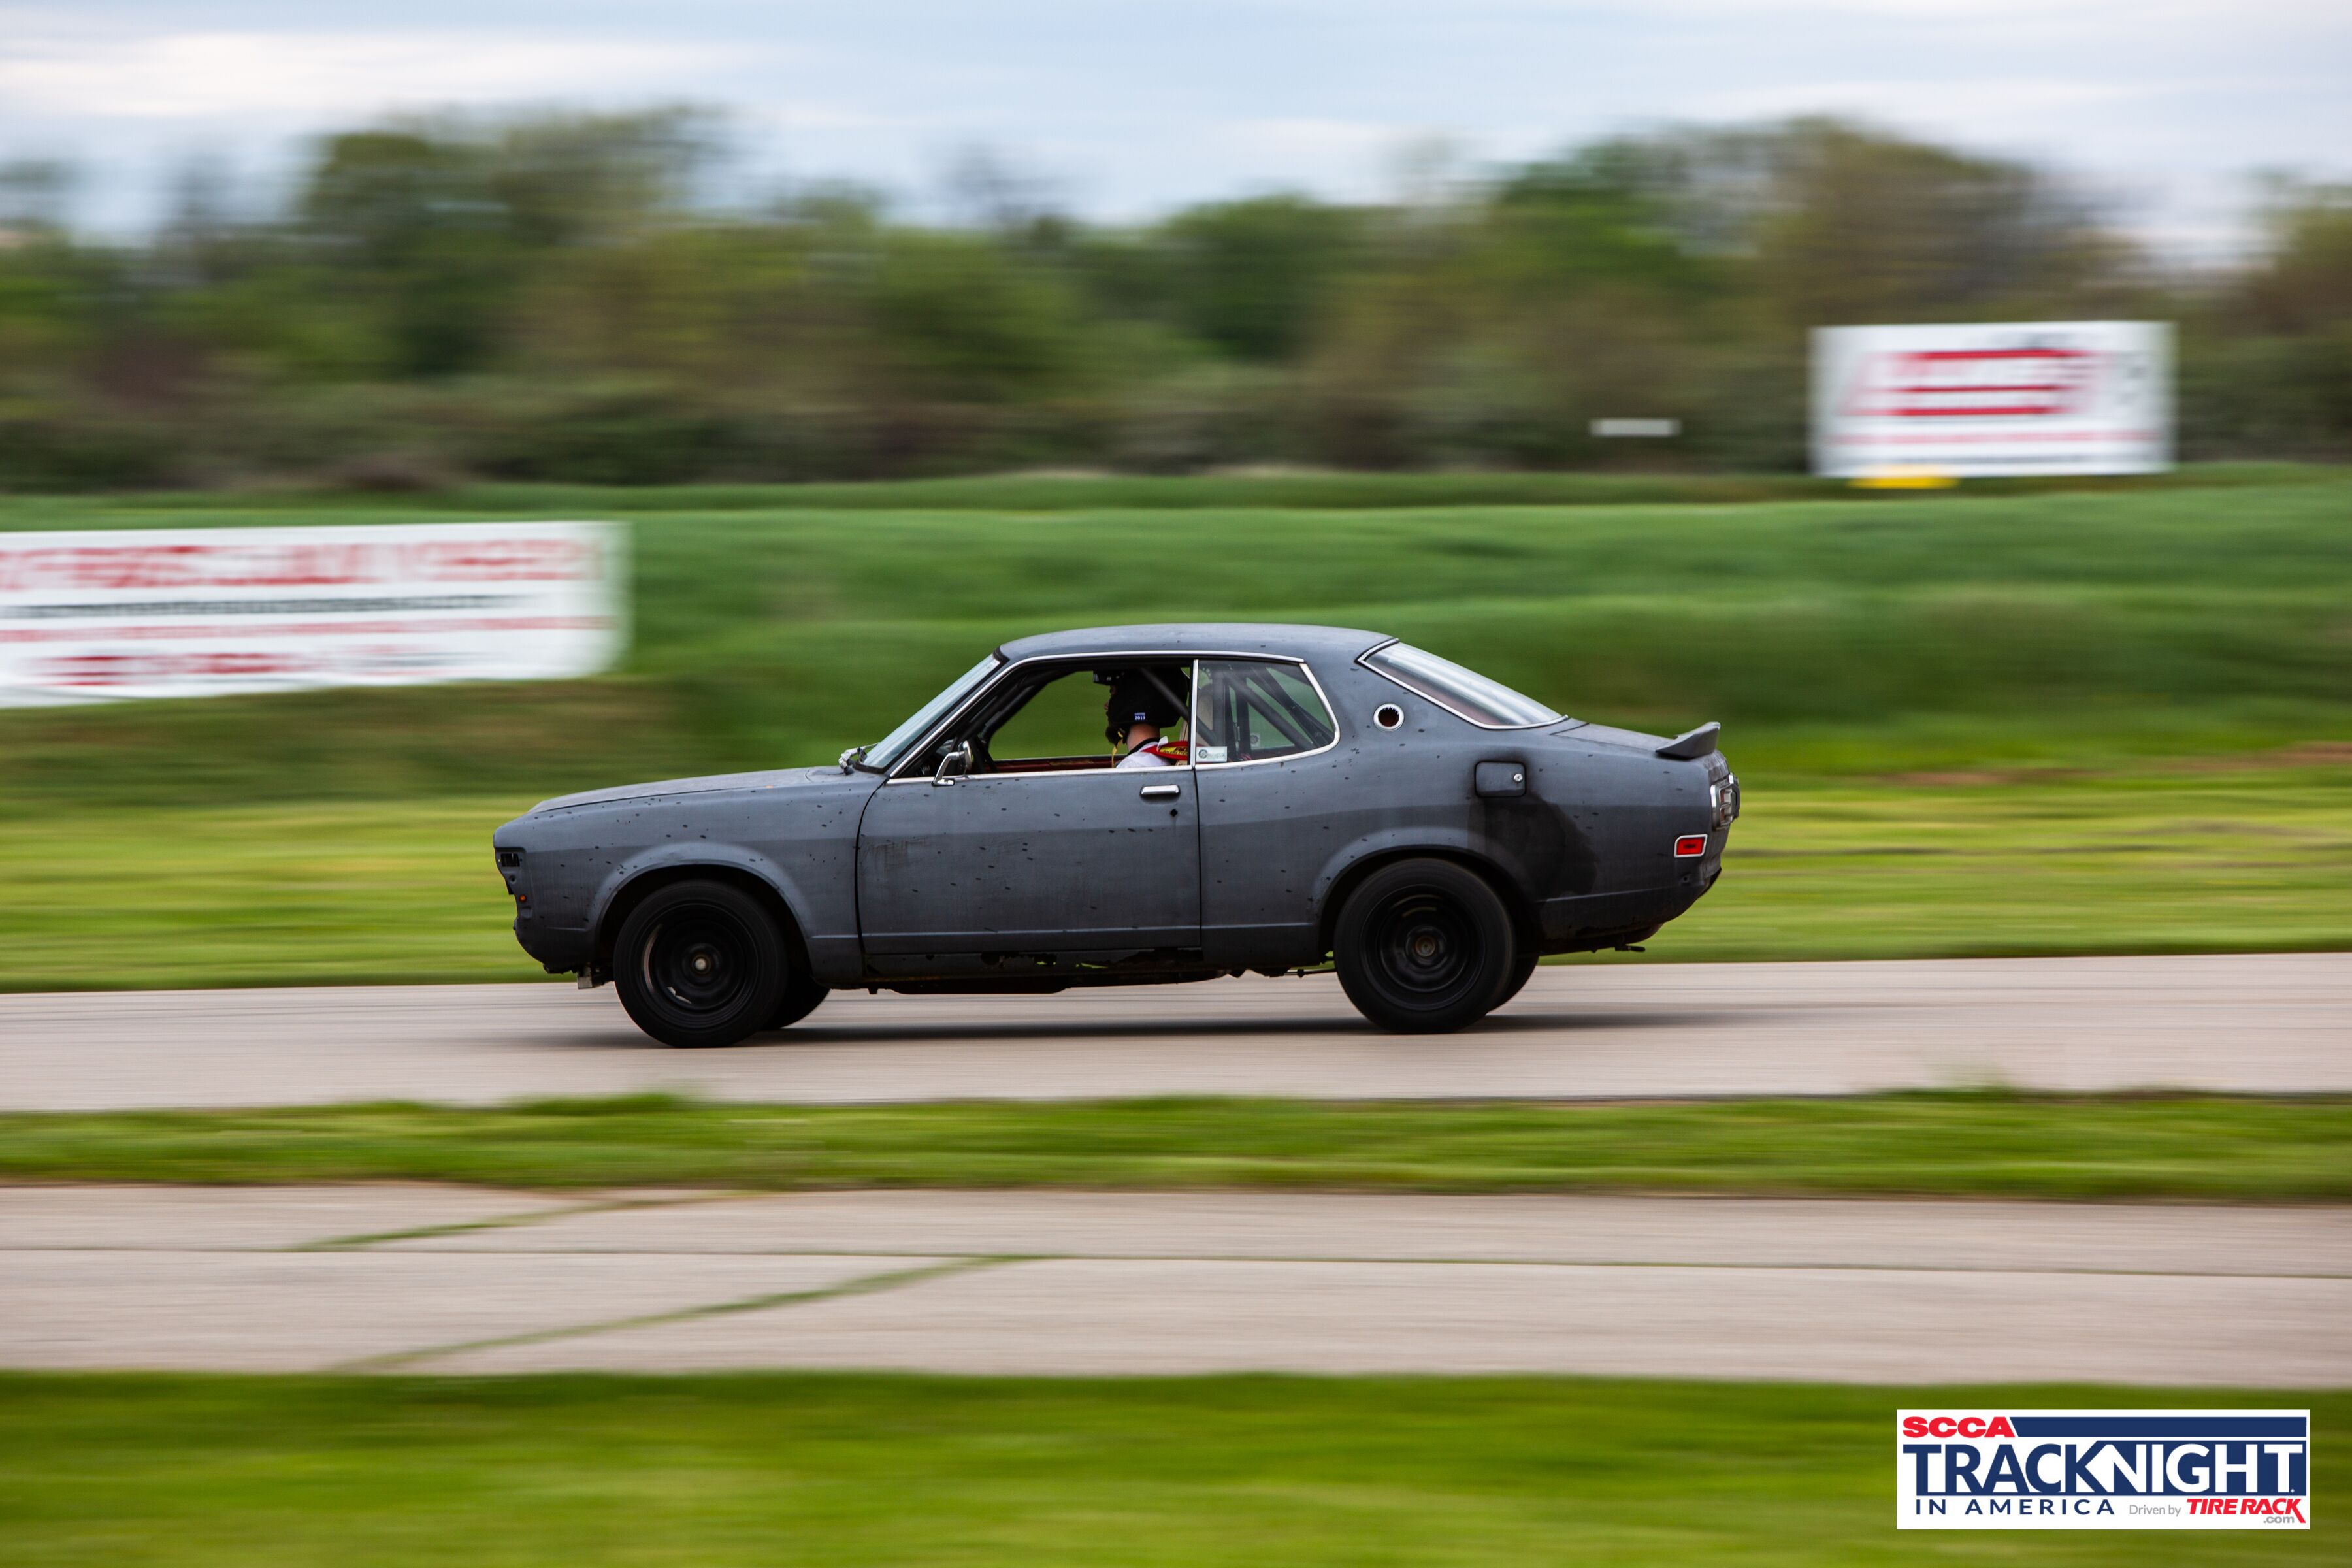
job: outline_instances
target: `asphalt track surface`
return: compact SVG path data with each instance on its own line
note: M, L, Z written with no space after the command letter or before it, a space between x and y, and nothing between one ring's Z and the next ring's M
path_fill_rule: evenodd
M1719 1199L1034 1193L620 1194L590 1200L431 1188L214 1189L71 1187L0 1191L0 1366L476 1373L857 1367L997 1373L1174 1373L1220 1371L1558 1373L1900 1383L2056 1379L2158 1384L2322 1386L2352 1383L2352 1211L2296 1209Z
M2183 1089L2268 1093L2352 1092L2352 953L1919 962L1547 966L1520 996L1478 1027L1450 1037L1386 1037L1361 1022L1328 975L997 998L835 994L801 1026L729 1050L686 1052L659 1048L631 1026L611 991L541 984L0 994L0 1108L17 1110L257 1106L392 1099L467 1103L674 1089L720 1099L845 1103L954 1099L1059 1100L1183 1094L1352 1099L1698 1097L1845 1094L1898 1089L1999 1086L2064 1091Z

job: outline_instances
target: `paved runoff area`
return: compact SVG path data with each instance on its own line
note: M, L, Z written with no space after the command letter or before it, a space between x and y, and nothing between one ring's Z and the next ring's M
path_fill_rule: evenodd
M2339 1386L2352 1381L2352 1211L2319 1209L1717 1199L1035 1193L621 1194L585 1198L390 1186L312 1189L65 1187L0 1190L0 1366L490 1373L856 1367L1000 1373L1171 1373L1231 1370L1524 1372L1883 1382L2039 1380L2252 1386Z
M801 1026L728 1051L677 1052L658 1047L631 1026L611 991L541 984L0 995L0 1108L17 1110L250 1106L390 1099L471 1103L673 1089L721 1099L842 1103L956 1099L1056 1100L1181 1094L1388 1099L1834 1095L1910 1088L2005 1086L2070 1092L2166 1088L2273 1093L2352 1090L2352 953L1917 962L1546 966L1520 996L1477 1028L1452 1037L1384 1037L1359 1019L1328 974L1007 998L835 994Z

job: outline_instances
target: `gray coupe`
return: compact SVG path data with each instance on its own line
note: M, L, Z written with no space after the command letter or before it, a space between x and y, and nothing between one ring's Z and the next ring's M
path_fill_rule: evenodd
M879 742L846 752L837 764L673 780L548 799L493 835L521 947L549 971L613 984L643 1030L671 1046L720 1046L800 1020L832 989L1021 994L1335 967L1350 1002L1379 1026L1409 1033L1458 1030L1517 994L1541 955L1631 946L1689 908L1714 882L1740 794L1708 723L1672 740L1575 720L1448 660L1375 633L1305 626L1178 624L1108 627L1017 639L989 654ZM1127 755L1115 713L1106 752L1102 687L1143 694L1168 726L1145 756Z

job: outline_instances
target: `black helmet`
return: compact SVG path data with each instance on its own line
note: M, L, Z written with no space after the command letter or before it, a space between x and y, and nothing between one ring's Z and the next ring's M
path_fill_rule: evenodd
M1120 671L1112 681L1105 710L1107 719L1106 734L1114 747L1123 743L1133 724L1145 723L1164 731L1182 721L1184 714L1181 701L1174 696L1167 682L1141 670Z

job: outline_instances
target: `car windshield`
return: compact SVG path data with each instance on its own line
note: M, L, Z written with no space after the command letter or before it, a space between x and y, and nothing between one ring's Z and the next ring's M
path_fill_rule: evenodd
M973 691L1000 664L998 657L992 652L932 699L881 741L868 748L861 765L887 773L901 760L905 753L938 719Z
M1363 657L1362 663L1401 686L1482 727L1495 729L1528 727L1560 721L1564 716L1511 689L1444 658L1399 642L1387 645Z

